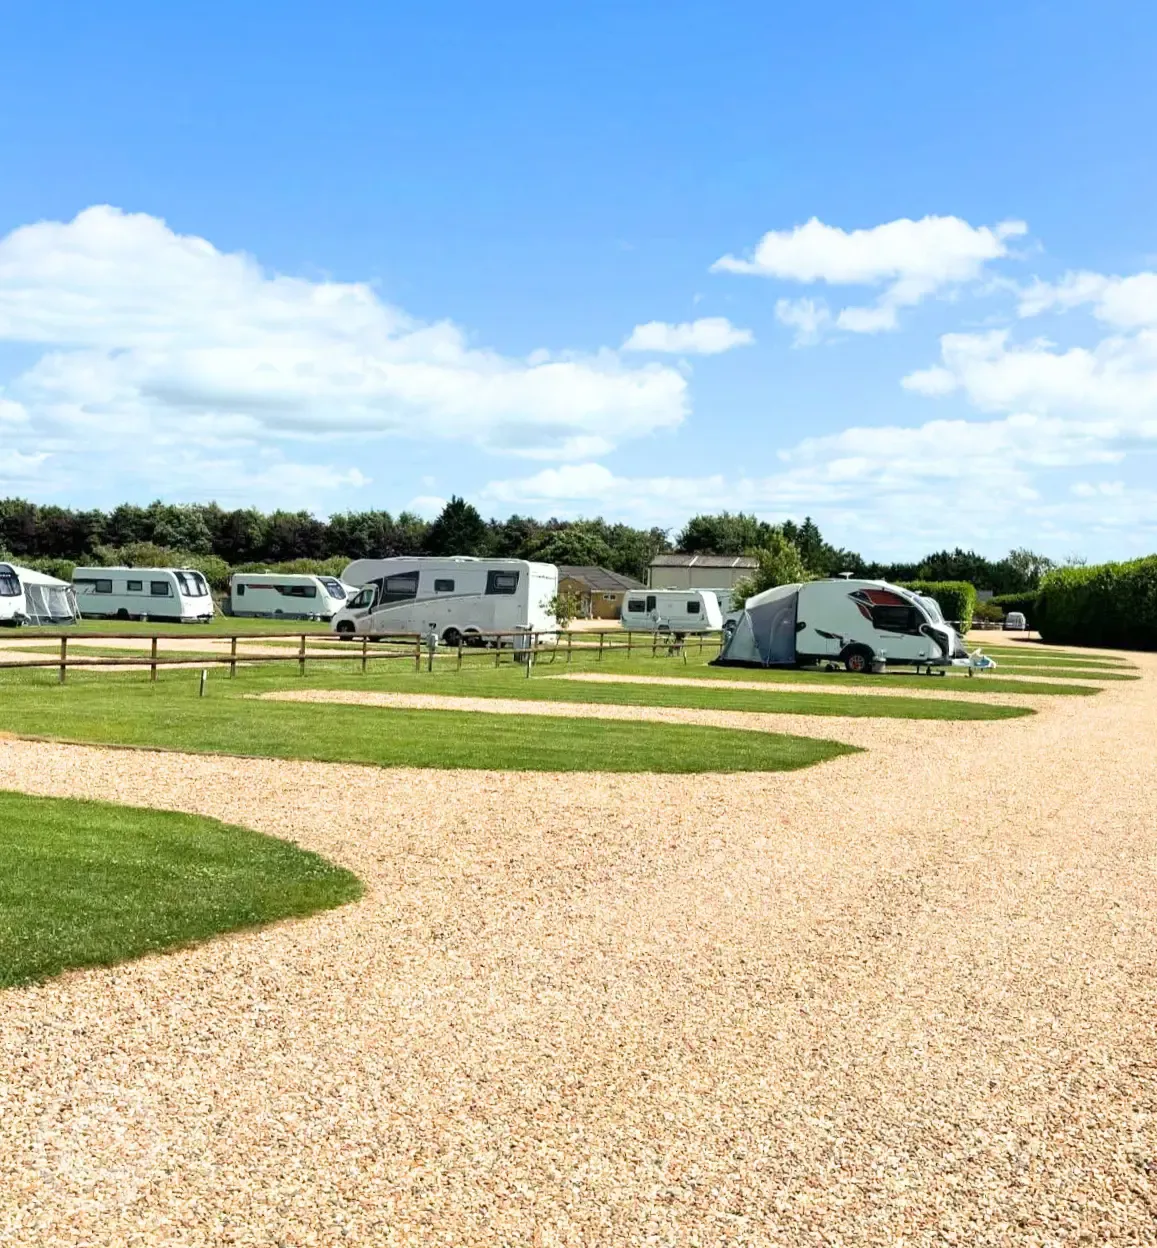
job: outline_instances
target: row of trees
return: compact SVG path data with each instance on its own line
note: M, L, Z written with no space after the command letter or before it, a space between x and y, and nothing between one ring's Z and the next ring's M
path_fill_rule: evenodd
M468 555L527 558L558 564L604 567L642 580L654 555L674 549L690 553L759 556L763 575L779 575L779 584L797 578L791 572L821 577L839 572L903 581L965 581L1000 594L1032 591L1054 564L1029 550L1014 550L1003 560L991 561L969 550L940 551L913 563L868 563L858 553L829 545L812 519L773 525L747 514L726 512L693 516L674 537L662 527L642 528L595 519L541 521L524 516L485 520L475 507L456 496L431 523L410 512L374 511L339 513L324 521L307 512L224 510L215 503L179 505L155 502L145 507L123 504L108 512L44 506L21 499L0 499L0 551L15 558L113 563L125 549L159 548L219 559L228 566L407 555Z

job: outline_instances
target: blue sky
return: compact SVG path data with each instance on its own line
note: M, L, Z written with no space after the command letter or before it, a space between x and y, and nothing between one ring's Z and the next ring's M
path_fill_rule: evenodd
M6 5L0 56L0 492L83 506L159 498L316 509L434 507L457 492L490 513L591 514L674 526L694 511L744 508L771 519L812 514L832 539L884 558L960 542L998 555L1016 544L1097 558L1143 554L1157 546L1157 223L1153 150L1157 11L1131 3L771 6L751 4L158 5Z

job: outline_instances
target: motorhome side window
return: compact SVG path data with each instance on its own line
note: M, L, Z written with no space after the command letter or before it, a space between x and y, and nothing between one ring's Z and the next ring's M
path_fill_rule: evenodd
M169 582L165 581L150 581L150 594L153 596L162 596L167 597L172 596L172 588ZM98 587L98 592L101 592Z
M143 580L127 580L127 592L143 592Z
M434 591L437 593L449 593L454 592L455 586L455 581L451 579L436 578L434 582Z
M510 595L516 593L519 580L520 573L516 571L489 571L485 591L487 595Z
M349 604L350 608L361 608L368 607L372 604L374 596L374 586L370 585L362 588Z
M917 632L919 622L915 609L908 606L878 605L872 608L873 623L875 628L882 631L899 632Z
M417 594L419 571L414 571L394 575L384 578L381 604L387 604L414 599Z
M646 603L644 599L629 599L627 605L628 612L635 613L640 613L646 611Z
M700 602L696 600L694 601L688 601L686 605L686 613L691 615L700 614Z

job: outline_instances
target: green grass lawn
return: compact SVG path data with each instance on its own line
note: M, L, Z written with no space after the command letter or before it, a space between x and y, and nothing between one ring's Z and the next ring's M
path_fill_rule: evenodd
M775 771L802 767L849 752L849 747L829 741L752 731L685 725L434 710L379 709L371 716L364 707L263 701L244 696L276 689L322 687L450 689L444 677L409 673L412 686L395 678L349 671L349 665L317 662L304 679L272 666L241 668L233 680L220 668L210 676L208 697L198 698L199 672L162 669L155 684L142 674L109 675L74 671L65 687L54 683L51 672L6 672L0 690L0 730L73 741L160 747L191 751L402 766L515 770L651 772ZM521 695L520 674L508 668L494 674L493 696ZM575 682L550 682L565 687L572 701L624 700L589 694Z
M986 654L990 654L999 661L1004 660L1018 663L1052 665L1073 665L1085 667L1133 667L1132 663L1124 656L1112 656L1094 652L1084 653L1077 651L1047 648L1037 644L990 646L982 644L971 645L970 650L980 649Z
M357 876L292 843L203 817L78 800L37 797L0 792L0 989L39 980L73 968L105 965L198 942L218 934L310 914L355 900L363 891Z
M1093 669L1071 665L1021 664L1006 663L1003 659L998 659L998 669L986 675L1002 680L1018 676L1044 677L1059 680L1096 681L1140 680L1140 673L1133 669L1097 668Z
M253 619L230 617L217 614L210 622L201 624L89 619L83 619L65 629L52 631L66 631L70 637L97 636L104 634L143 635L160 634L188 634L218 636L227 636L237 633L266 633L276 635L310 633L330 634L330 624L319 621L279 621L275 619ZM33 630L19 630L17 636L28 636Z

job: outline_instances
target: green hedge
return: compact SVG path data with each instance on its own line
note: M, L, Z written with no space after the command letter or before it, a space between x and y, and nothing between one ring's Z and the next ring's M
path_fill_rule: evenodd
M1087 567L1059 569L1047 574L1042 582L1038 600L1036 626L1046 642L1148 650L1157 649L1157 554L1132 561Z
M966 633L971 626L975 605L977 600L976 591L973 585L967 582L950 582L913 581L899 583L904 587L936 600L946 621L959 621L960 633Z
M990 601L998 607L1006 615L1011 612L1019 612L1024 615L1030 628L1035 627L1039 590L1025 593L1013 593L995 596Z

